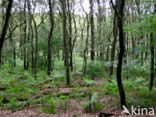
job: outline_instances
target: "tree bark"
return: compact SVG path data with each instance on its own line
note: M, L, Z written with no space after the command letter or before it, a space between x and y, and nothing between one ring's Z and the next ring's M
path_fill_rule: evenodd
M90 17L91 31L91 60L94 61L95 52L94 49L94 44L95 46L94 39L94 19L93 6L93 0L90 0Z
M153 34L151 32L150 39L150 43L151 57L151 72L150 76L151 74L150 79L150 85L149 90L152 90L153 86L154 76L154 45Z
M117 20L116 15L114 12L113 26L113 33L114 39L112 44L111 55L111 60L110 73L110 78L113 74L114 63L115 55L115 51L117 39L118 32L116 31L118 31L117 28Z
M1 59L1 55L4 42L7 31L9 23L9 21L11 14L11 10L13 2L13 0L9 0L8 7L6 13L5 23L3 27L0 39L0 57ZM2 62L0 58L0 64L1 66L1 62Z
M83 76L87 75L86 74L87 64L87 55L88 49L88 45L89 31L89 19L87 14L86 13L87 26L87 35L86 39L84 53L84 57L83 55L84 60L83 67L84 65L83 70Z
M27 0L28 9L29 15L29 28L28 41L28 43L31 35L31 57L32 67L31 65L32 69L32 74L34 74L34 34L32 24L33 14L31 12L31 5L30 0ZM27 59L27 65L29 61ZM27 54L28 56L28 53Z
M70 52L70 63L71 71L73 71L73 57L72 44L72 23L71 10L71 6L69 0L67 1L68 5L68 15L69 29L69 38Z
M34 77L37 78L36 73L37 75L37 64L38 50L38 32L36 22L34 18L33 19L35 30L35 39L36 37L35 42L35 54L34 67Z
M23 32L24 30L24 34L23 45L26 44L26 36L27 26L27 22L26 17L27 19L26 14L26 0L24 2L24 22L25 24ZM28 69L27 61L26 50L27 50L25 46L23 50L24 64L24 69Z
M103 58L102 56L103 55L103 50L102 50L102 32L101 31L102 30L102 7L101 7L101 3L100 0L97 0L97 3L98 3L98 41L101 41L96 45L99 46L99 50L98 50L99 52L97 52L97 58L99 58L102 61ZM99 57L98 57L99 56Z
M124 52L124 39L123 24L123 12L124 8L125 0L119 0L118 3L118 8L116 8L112 0L111 1L112 5L114 10L115 10L117 16L117 20L119 32L119 44L120 50L118 59L117 70L116 74L117 80L118 89L119 89L120 100L121 108L124 104L126 107L126 101L124 88L122 82L122 75L121 77L122 71L122 67Z
M150 38L150 43L151 57L151 74L150 83L149 90L152 90L153 89L154 75L154 64L155 66L154 59L155 48L154 45L154 40L153 33L151 33ZM154 8L154 12L156 15L156 4L155 2Z
M54 18L53 13L52 4L51 0L49 0L49 4L50 14L50 22L51 26L49 34L48 45L48 69L47 74L50 75L52 70L51 62L52 56L51 43L53 34L54 24ZM54 5L54 2L53 3Z
M114 12L113 26L113 33L114 39L112 45L111 56L111 60L110 73L110 78L113 74L114 62L115 55L115 51L117 39L118 32L117 27L117 22L116 15Z
M64 48L65 61L66 65L65 64L66 68L66 85L68 85L69 87L70 83L70 77L69 62L69 56L68 53L69 55L68 48L69 50L68 46L68 43L66 42L68 42L66 38L66 18L67 20L66 11L66 0L60 0L62 5L63 19L62 18L63 22L63 34Z

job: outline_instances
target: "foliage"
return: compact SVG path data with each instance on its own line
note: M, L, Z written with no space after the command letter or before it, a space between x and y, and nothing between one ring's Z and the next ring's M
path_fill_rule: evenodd
M106 82L105 87L105 92L109 94L113 94L116 95L116 93L118 90L117 84L115 80L111 80L111 81Z
M100 111L103 107L98 101L99 97L97 92L93 93L93 95L91 97L91 99L84 103L83 106L86 112L96 112Z
M100 62L94 61L96 62L89 62L87 66L87 72L86 72L88 76L91 76L89 77L93 78L97 76L101 76L103 74L103 70L102 65Z
M135 60L127 64L124 64L123 69L123 77L127 79L130 79L128 78L133 79L134 78L135 79L137 77L141 77L148 78L150 73L150 67L149 69L150 65L148 64L147 64L143 66L139 66L137 65L138 61L139 60Z
M47 105L45 106L40 107L44 110L42 111L46 113L56 114L55 105L57 104L53 101L55 100L51 97L48 97L48 100L47 98L45 103L47 103ZM48 106L48 104L49 104L49 105Z
M149 91L148 86L147 88L148 84L145 78L139 77L134 80L130 79L132 80L124 80L123 83L126 93L127 97L127 102L129 106L133 105L138 106L138 105L146 107L150 107L152 105L156 104L155 99L155 94L156 90L154 89L153 91ZM105 83L105 93L107 94L111 94L116 96L120 96L118 94L118 89L117 84L115 80L112 80Z
M4 106L5 106L5 104L9 105L6 107L11 109L18 108L17 106L16 108L17 103L23 101L28 101L32 96L37 95L39 88L40 87L36 87L36 84L43 82L45 80L46 80L44 72L40 72L36 75L39 76L37 80L34 79L30 71L26 71L22 68L19 66L18 66L20 63L20 61L18 65L17 63L17 67L13 69L14 68L7 68L10 66L7 63L5 64L1 67L0 78L0 101L1 99L0 104Z

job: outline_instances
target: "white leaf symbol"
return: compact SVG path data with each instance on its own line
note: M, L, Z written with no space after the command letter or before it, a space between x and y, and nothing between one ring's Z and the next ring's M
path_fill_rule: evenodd
M123 110L122 114L125 113L129 114L130 116L130 113L128 109L123 105L124 112Z

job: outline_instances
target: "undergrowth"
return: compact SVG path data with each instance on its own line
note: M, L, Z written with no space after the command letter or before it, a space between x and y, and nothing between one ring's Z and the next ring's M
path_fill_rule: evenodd
M127 103L129 106L133 105L137 106L139 105L145 107L149 107L156 104L155 100L156 94L156 89L154 89L151 91L149 91L148 84L148 83L145 78L140 77L138 78L137 78L133 80L132 79L128 80L123 80L123 83L126 94ZM105 92L106 94L110 94L118 97L119 99L119 94L117 85L116 80L109 80L109 81L105 83Z
M5 108L14 110L18 109L22 109L26 105L31 105L39 103L41 104L42 112L54 114L59 113L56 107L65 113L70 103L70 99L77 99L82 100L85 98L89 99L81 105L85 112L97 112L101 110L104 106L99 100L101 95L112 95L119 98L119 94L115 74L114 74L112 78L108 80L109 76L108 72L106 72L104 66L99 62L93 62L95 63L89 62L87 69L87 76L82 78L82 74L79 66L77 66L77 71L71 72L71 79L74 84L71 91L62 93L59 91L60 87L64 87L65 81L66 79L63 64L63 62L57 61L54 66L54 70L49 77L47 76L45 71L38 69L37 78L35 79L32 74L30 69L25 71L20 61L16 68L10 68L8 63L4 64L0 69L0 106ZM129 67L124 66L123 71L123 85L125 90L126 96L127 105L130 106L132 105L137 106L148 107L156 105L155 96L156 98L156 90L155 88L151 91L148 90L149 82L147 79L149 75L149 71L147 71L142 67L133 66ZM98 85L97 87L96 81L100 78L104 85ZM44 89L50 89L50 91L44 92ZM41 93L43 90L43 94ZM117 103L119 102L114 102Z

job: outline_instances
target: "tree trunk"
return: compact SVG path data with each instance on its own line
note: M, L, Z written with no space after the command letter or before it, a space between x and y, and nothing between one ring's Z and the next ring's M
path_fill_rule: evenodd
M154 45L153 34L151 33L150 39L150 43L151 57L151 72L150 81L150 85L149 89L152 90L153 86L154 76Z
M48 69L47 74L50 75L52 70L51 62L52 56L51 43L53 34L54 24L54 20L53 11L52 6L53 8L51 0L49 0L49 4L50 14L50 18L51 28L49 33L48 46ZM53 3L54 5L54 0Z
M13 49L14 61L14 67L16 67L16 46L14 42Z
M120 94L121 100L120 98L121 104L121 106L126 105L125 93L122 83L122 75L121 77L122 71L122 62L124 54L124 41L123 26L123 15L124 5L125 1L123 0L118 1L120 2L119 5L120 5L119 10L118 22L119 34L119 42L120 50L118 59L117 72L117 81Z
M5 23L3 27L0 39L0 66L2 61L1 60L1 55L4 42L5 38L5 36L7 32L9 21L11 14L11 10L13 2L13 0L9 0L8 7L6 13Z
M24 5L24 20L25 24L24 29L24 40L23 38L24 42L23 40L23 45L26 44L26 36L27 26L27 22L26 17L27 19L26 14L26 0L25 0ZM24 63L24 69L28 69L27 62L26 49L26 48L25 46L23 51Z
M60 0L62 5L63 19L63 34L64 48L65 61L66 65L66 85L70 85L70 77L69 62L69 56L68 53L69 55L68 48L68 43L66 42L68 42L66 38L66 18L67 20L66 11L66 0Z
M23 60L23 52L21 48L22 48L23 44L22 31L22 25L20 27L20 46L19 44L20 52L20 59ZM20 7L19 6L20 10L20 17L19 21L20 19L20 23L21 25L23 20L22 19L22 8ZM21 1L19 1L20 3L21 5Z
M154 59L154 50L155 52L154 48L155 48L154 44L154 40L153 33L151 33L150 38L150 43L151 57L151 73L150 84L149 89L152 90L153 88L154 74L154 64L155 66ZM156 4L155 2L154 8L154 12L156 15ZM152 26L153 30L154 30L154 29Z
M120 98L121 108L124 104L126 107L126 101L124 88L122 82L122 75L121 77L122 71L122 67L124 52L124 40L123 25L123 12L124 8L125 0L119 0L118 5L118 11L117 9L114 5L112 1L112 0L111 1L112 5L116 13L117 17L118 26L119 32L119 44L120 50L118 60L116 75L117 79L117 83L119 91Z
M132 42L132 60L136 59L135 58L135 48L136 50L135 42L135 38L133 37L131 38Z
M10 35L10 39L11 45L10 45L12 48L12 53L14 62L13 63L13 67L16 67L16 47L14 46L16 46L14 42L13 41L12 34Z
M107 63L109 60L109 47L107 47L106 58Z
M70 63L71 71L73 71L73 57L72 44L72 23L71 10L71 6L69 2L69 0L68 1L68 15L69 29L69 37L70 51Z
M94 51L94 44L95 46L94 39L94 19L93 6L93 0L90 0L90 17L91 31L91 60L94 61L95 52Z
M37 75L37 61L38 57L37 59L38 55L38 32L36 23L34 18L33 18L35 30L35 39L36 37L35 42L35 54L34 67L34 77L37 78L36 73Z
M115 51L117 39L117 30L118 32L117 27L117 23L116 14L114 13L113 27L113 33L114 39L112 44L111 55L111 60L110 73L110 78L113 74L114 62L115 55Z
M89 19L87 14L86 13L87 26L87 34L85 46L84 54L83 58L84 58L83 62L84 60L83 67L84 65L83 70L83 76L87 75L86 74L87 64L87 55L88 49L88 45L89 31Z
M32 64L32 74L34 74L34 34L32 24L33 14L31 12L31 5L30 0L27 0L28 9L29 13L29 30L28 41L29 43L30 35L30 31L31 33L31 56L32 62L31 60ZM28 64L28 59L27 62ZM27 52L27 54L28 54L28 53Z

